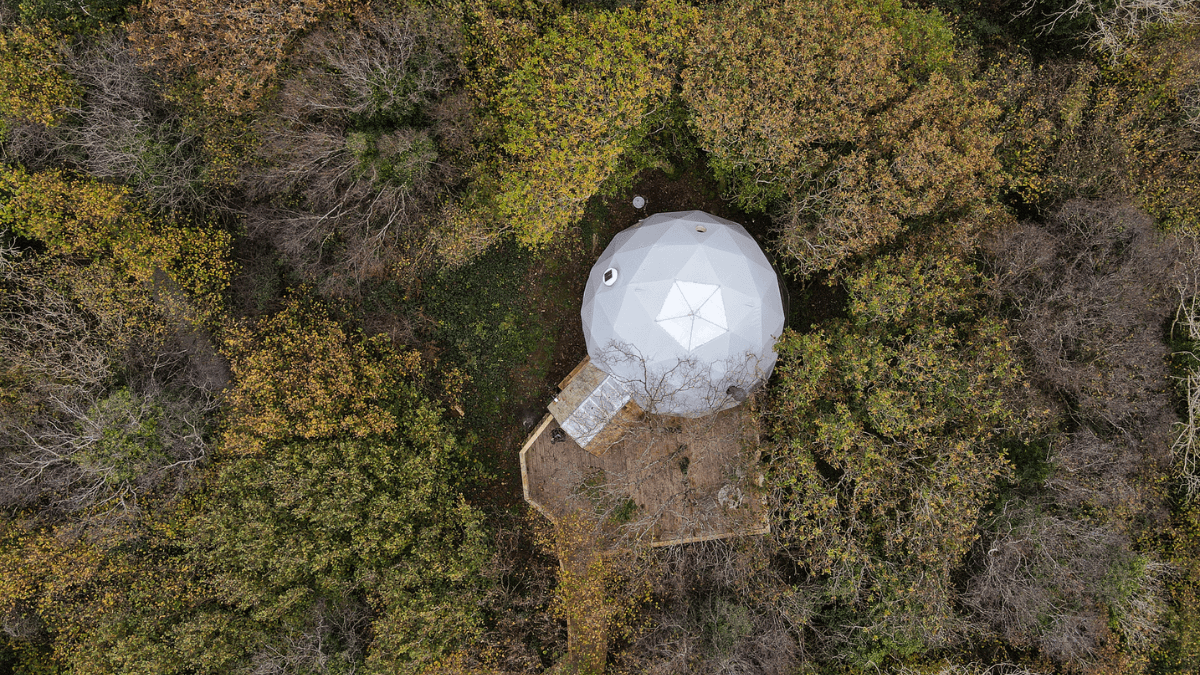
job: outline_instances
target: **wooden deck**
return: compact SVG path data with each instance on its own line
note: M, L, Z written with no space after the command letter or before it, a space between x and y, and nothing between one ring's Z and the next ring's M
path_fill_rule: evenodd
M757 468L757 432L742 405L704 418L692 419L646 416L641 422L627 426L600 457L583 449L567 435L553 443L552 434L559 424L548 413L527 440L520 453L525 498L552 521L578 510L592 511L631 532L648 534L653 545L660 546L769 532L761 488L762 478Z

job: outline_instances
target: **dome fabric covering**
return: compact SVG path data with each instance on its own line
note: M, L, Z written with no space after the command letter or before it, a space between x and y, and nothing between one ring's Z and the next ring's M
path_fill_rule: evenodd
M739 224L699 211L658 213L617 234L591 270L584 293L582 319L588 352L593 364L627 386L633 399L647 412L697 417L735 406L738 402L728 391L733 385L747 392L768 377L777 358L773 346L784 325L783 304L776 273L757 243Z

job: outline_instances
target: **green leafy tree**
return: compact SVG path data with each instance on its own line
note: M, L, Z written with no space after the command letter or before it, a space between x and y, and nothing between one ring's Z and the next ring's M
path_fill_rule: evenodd
M220 577L221 597L255 616L301 624L317 605L350 608L367 606L370 626L342 632L343 658L361 660L350 643L374 635L364 659L371 672L397 672L430 663L462 646L461 641L480 627L475 593L481 590L479 569L486 552L480 515L460 497L466 456L438 410L417 391L419 356L398 353L382 340L351 337L318 304L295 301L254 329L232 328L227 341L237 385L231 396L232 427L225 436L226 450L240 455L224 464L214 482L213 507L195 520L197 556Z
M21 627L8 633L23 645L48 644L53 660L46 659L47 666L85 675L102 675L112 673L199 673L229 673L261 637L261 625L218 601L197 564L181 553L177 530L187 509L162 508L159 517L146 519L140 528L132 528L101 540L78 537L71 527L38 528L25 521L0 523L0 611L7 627Z
M975 271L947 253L904 253L885 256L844 279L849 295L849 318L835 320L807 334L786 332L778 345L780 356L770 413L775 442L771 480L782 516L780 536L798 565L807 572L830 604L823 617L838 650L848 646L861 662L879 664L883 654L910 653L949 643L962 625L955 612L951 573L961 562L975 538L973 531L998 478L1007 474L1009 465L988 442L1015 418L1001 395L1020 375L1002 325L986 317L977 299Z
M270 671L330 668L386 673L415 671L464 649L483 624L477 603L485 587L480 571L489 554L480 513L463 500L465 451L435 405L421 394L415 368L382 342L352 339L319 307L294 304L257 331L233 329L236 390L231 414L247 418L237 431L256 438L253 454L235 445L213 466L204 490L171 503L160 500L140 520L100 537L83 538L30 521L4 522L0 538L0 614L31 626L27 640L52 638L56 658L77 673L221 673L254 668ZM97 415L116 419L79 461L103 464L115 479L155 455L167 417L152 409L134 421L126 412L137 402L120 392L96 404ZM246 392L272 379L280 384L254 396Z
M487 553L480 515L459 496L461 450L437 411L411 391L398 409L394 433L368 438L277 443L270 457L239 458L226 464L215 481L214 507L197 521L198 556L219 575L222 599L260 617L278 617L286 621L302 620L317 602L354 607L356 599L369 607L372 640L366 659L370 672L402 672L460 648L482 624L476 602L482 587L478 573Z

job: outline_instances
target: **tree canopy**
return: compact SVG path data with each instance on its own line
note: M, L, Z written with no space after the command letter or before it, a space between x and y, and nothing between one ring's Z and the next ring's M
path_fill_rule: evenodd
M1176 0L1012 2L817 0L337 0L0 0L0 673L585 673L1001 675L1194 673L1200 660L1200 547L1194 502L1200 491L1200 220L1200 29L1194 4ZM616 432L655 438L672 458L623 475L559 475L585 506L553 523L527 504L518 448L542 423L559 384L586 354L579 304L593 265L615 235L652 214L695 209L742 224L774 265L791 302L773 376L745 391L720 477L742 500L701 497L695 443L676 419L653 414ZM611 533L654 520L623 485L636 475L664 484L701 519L753 499L772 526L767 534L660 547Z

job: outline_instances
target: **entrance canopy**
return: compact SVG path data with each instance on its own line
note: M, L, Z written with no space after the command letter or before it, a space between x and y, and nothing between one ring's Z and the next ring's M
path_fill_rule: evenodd
M700 211L659 213L616 235L592 269L584 293L582 319L589 355L593 364L627 387L633 399L646 411L694 418L737 405L753 387L768 377L777 359L773 347L784 326L784 307L776 273L757 243L739 224Z

